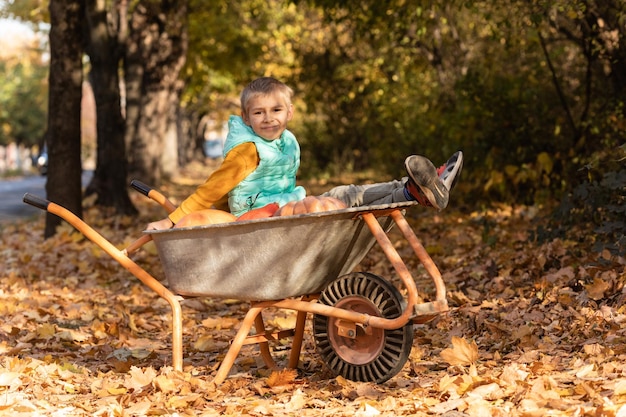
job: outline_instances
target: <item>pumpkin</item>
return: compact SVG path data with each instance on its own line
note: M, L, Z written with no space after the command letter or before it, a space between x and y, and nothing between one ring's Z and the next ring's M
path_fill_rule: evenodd
M237 220L238 221L257 219L271 217L279 208L278 203L271 203L263 207L251 210L238 217Z
M236 220L236 216L226 211L214 209L206 209L187 214L177 222L174 228L190 227L194 226L232 222Z
M280 208L273 216L285 216L319 212L343 209L347 208L346 204L342 201L332 197L320 196L307 196L302 200L289 202Z

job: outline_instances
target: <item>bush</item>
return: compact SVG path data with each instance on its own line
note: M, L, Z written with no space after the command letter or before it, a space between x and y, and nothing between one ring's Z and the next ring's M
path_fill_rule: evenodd
M608 170L602 173L596 168L589 165L584 167L579 171L586 174L584 180L562 199L546 228L541 227L537 229L537 235L540 239L579 234L590 240L594 251L600 252L606 250L610 251L614 255L626 255L626 170L623 163L626 145L621 145L617 159L612 155L608 163L599 165Z

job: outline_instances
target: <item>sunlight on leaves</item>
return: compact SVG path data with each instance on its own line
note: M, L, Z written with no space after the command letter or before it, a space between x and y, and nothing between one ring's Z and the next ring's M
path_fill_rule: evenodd
M474 364L478 359L478 347L475 341L468 342L464 339L453 335L452 340L452 347L444 349L439 355L448 363L453 366L458 365L462 366Z

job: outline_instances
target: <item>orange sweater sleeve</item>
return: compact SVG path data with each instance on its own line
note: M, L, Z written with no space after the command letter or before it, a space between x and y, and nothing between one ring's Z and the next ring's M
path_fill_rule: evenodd
M175 224L183 217L187 214L204 209L213 208L229 211L228 204L228 193L258 167L259 157L254 143L250 142L246 142L235 147L228 153L219 168L212 173L203 184L198 187L195 192L185 199L176 210L167 217Z

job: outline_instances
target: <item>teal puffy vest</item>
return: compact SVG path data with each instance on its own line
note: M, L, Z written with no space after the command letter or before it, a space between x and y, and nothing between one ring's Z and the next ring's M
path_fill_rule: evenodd
M228 203L232 214L239 216L250 210L263 207L268 204L275 202L281 206L290 201L295 201L303 199L306 193L303 187L296 185L296 175L300 162L300 150L299 145L294 135L286 130L279 139L268 141L256 135L252 129L244 123L242 117L232 115L229 119L229 131L224 147L224 156L237 145L248 142L254 142L260 158L259 166L230 192Z

